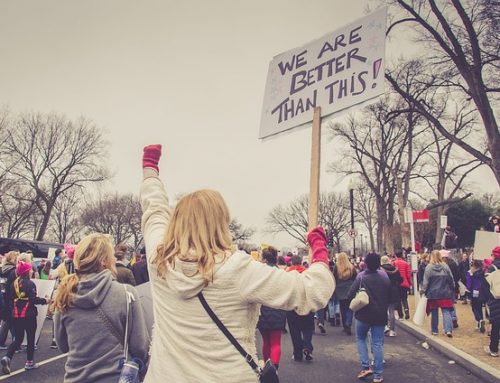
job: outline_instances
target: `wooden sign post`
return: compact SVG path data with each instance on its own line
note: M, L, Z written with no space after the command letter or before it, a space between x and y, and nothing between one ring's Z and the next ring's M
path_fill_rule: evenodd
M314 108L311 146L311 160L310 183L309 206L309 213L308 217L309 223L309 231L318 225L319 195L320 173L321 145L321 108L319 107Z

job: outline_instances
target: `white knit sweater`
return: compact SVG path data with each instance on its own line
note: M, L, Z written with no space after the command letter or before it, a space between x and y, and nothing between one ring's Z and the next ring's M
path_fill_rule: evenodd
M196 274L197 266L194 262L177 261L174 268L169 269L165 279L158 277L156 268L149 260L163 239L169 220L170 213L167 196L163 184L157 176L143 180L140 197L143 211L142 228L146 245L154 308L154 325L150 364L145 383L171 382L180 383L254 383L259 380L244 359L213 322L201 305L196 296L201 289L209 305L241 345L256 359L255 330L261 303L271 307L297 311L301 315L325 307L334 290L334 279L325 264L317 263L301 274L270 267L255 261L247 253L235 252L216 268L213 283L204 288L202 278Z

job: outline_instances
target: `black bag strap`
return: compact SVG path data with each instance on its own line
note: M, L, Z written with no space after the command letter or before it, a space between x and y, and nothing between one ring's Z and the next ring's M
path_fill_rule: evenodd
M239 343L211 309L201 291L198 295L197 295L202 305L210 317L226 337L231 343L239 352L243 356L245 360L256 373L260 375L261 371L251 355L247 353L243 347Z

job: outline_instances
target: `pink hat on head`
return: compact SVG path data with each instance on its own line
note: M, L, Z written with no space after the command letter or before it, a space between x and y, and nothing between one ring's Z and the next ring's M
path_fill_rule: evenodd
M28 272L32 270L32 265L28 262L20 261L19 263L18 261L16 268L16 272L18 276L22 276L28 273Z
M448 250L440 250L440 253L442 258L446 258L450 256L450 251Z
M76 246L72 244L66 243L62 246L64 246L64 249L69 259L73 259Z
M493 248L492 253L493 257L496 259L500 259L500 246L496 246L498 247Z

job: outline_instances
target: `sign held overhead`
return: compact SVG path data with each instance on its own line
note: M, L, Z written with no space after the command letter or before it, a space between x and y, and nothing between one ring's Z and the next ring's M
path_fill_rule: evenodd
M384 71L385 39L387 8L384 7L335 31L315 40L304 46L290 50L275 57L269 66L264 98L259 138L268 137L304 124L311 121L314 108L322 107L322 116L326 116L372 99L384 93Z

